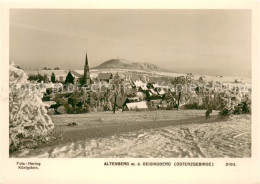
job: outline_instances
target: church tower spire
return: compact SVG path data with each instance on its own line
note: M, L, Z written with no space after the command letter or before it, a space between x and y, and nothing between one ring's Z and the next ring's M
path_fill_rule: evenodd
M86 55L84 69L84 74L83 79L84 77L83 81L85 81L83 83L87 85L91 84L90 83L90 75L88 61L87 53L86 51Z
M88 65L88 61L87 52L86 52L85 65Z

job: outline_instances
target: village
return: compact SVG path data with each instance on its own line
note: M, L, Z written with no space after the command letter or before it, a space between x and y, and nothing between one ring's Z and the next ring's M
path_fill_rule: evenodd
M111 73L107 72L98 73L96 77L90 79L90 74L87 55L86 56L83 75L75 71L46 70L41 73L39 73L35 76L29 74L29 80L46 84L46 90L42 91L44 92L43 101L50 106L48 106L48 114L80 113L84 113L92 111L114 111L119 110L123 111L128 110L168 109L177 108L179 102L173 96L176 92L173 85L169 82L168 84L164 83L164 85L159 85L155 82L150 82L144 77L137 78L134 81L130 76L122 75L124 74L119 75L118 72ZM185 80L191 80L193 76L188 74L186 78L182 77ZM42 80L38 76L42 74Z
M29 74L28 80L38 83L44 84L42 99L46 105L49 115L60 114L73 114L93 112L111 111L115 112L119 110L124 111L132 110L136 111L145 110L179 110L179 108L192 108L196 109L217 110L223 106L228 105L234 109L235 103L242 101L237 99L231 103L232 94L241 98L245 97L247 94L238 87L233 87L228 89L227 85L219 82L216 83L210 82L207 88L205 87L206 81L201 77L196 81L191 73L182 76L174 77L162 82L158 80L152 80L144 75L134 76L136 75L127 75L123 73L119 74L116 70L112 72L99 72L91 79L87 54L86 55L83 75L76 70L41 70L41 72L35 75ZM215 95L213 94L222 89L230 98L225 98L224 92ZM222 105L220 101L213 103L222 98ZM235 93L229 92L235 89Z
M107 140L109 136L123 136L124 141L130 140L133 133L138 141L144 135L153 135L152 131L173 128L173 135L162 135L158 133L153 136L162 136L163 140L173 136L181 136L175 144L180 144L178 149L189 149L189 157L210 157L215 152L209 151L208 155L201 153L200 149L217 149L206 146L209 142L205 136L217 127L218 131L211 135L213 140L218 133L220 137L227 136L226 130L234 130L229 133L230 140L238 136L243 135L242 130L249 130L248 124L251 111L251 85L237 82L222 82L223 76L218 76L213 80L207 76L195 76L191 73L184 74L175 74L169 77L153 74L157 72L132 71L125 69L89 69L89 62L86 54L83 72L76 70L62 70L58 69L52 70L46 67L42 70L31 73L12 63L10 67L10 91L9 95L10 113L10 153L18 154L25 149L37 149L41 147L46 157L60 157L52 154L53 150L46 156L44 150L49 149L53 146L60 149L57 145L66 145L71 142L81 148L79 141L95 141L95 145ZM245 143L243 152L237 152L233 154L232 150L223 152L217 151L217 156L226 155L231 157L249 155L250 139L248 132L239 145ZM201 148L187 148L190 139L194 140L200 140ZM184 151L177 151L175 157L183 157ZM214 128L200 132L200 126ZM243 117L241 122L237 123L237 119L230 119L230 117L239 117ZM160 144L165 145L174 140L170 139ZM217 140L213 144L223 144ZM236 142L227 142L227 144L236 144ZM108 154L120 154L120 151ZM104 145L99 151L103 152ZM162 151L162 155L169 154ZM35 153L31 150L29 155ZM86 157L92 157L90 153ZM111 144L116 143L112 140ZM177 131L181 133L176 135ZM182 141L187 139L188 142ZM193 149L197 150L192 153ZM220 122L228 122L223 124Z

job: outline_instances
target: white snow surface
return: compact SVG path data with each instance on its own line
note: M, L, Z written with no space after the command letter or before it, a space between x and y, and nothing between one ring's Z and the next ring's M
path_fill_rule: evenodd
M33 139L37 137L43 137L49 133L54 127L54 125L51 119L47 114L47 110L45 108L45 104L41 101L42 95L41 90L38 90L32 87L37 84L30 83L27 79L26 73L22 70L17 68L10 64L9 71L9 145L17 145L22 144L23 140L27 138Z

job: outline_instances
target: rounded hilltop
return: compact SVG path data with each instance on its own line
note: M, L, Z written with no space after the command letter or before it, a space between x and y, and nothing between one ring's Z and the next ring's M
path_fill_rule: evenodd
M119 59L111 59L93 68L94 69L133 69L138 70L161 71L168 71L169 73L169 70L163 69L153 64L147 63L141 63L129 61L130 60L121 59L117 58Z
M97 69L101 69L114 68L118 68L122 67L123 68L128 67L132 67L133 63L124 59L111 59L107 61L105 61L105 62L101 64L94 68Z

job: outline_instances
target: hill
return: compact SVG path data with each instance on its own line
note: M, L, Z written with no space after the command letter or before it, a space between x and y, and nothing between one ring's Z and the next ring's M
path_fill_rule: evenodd
M169 70L161 68L153 64L147 63L141 63L133 62L123 59L111 59L97 66L92 69L125 69L142 70L154 71L169 72L174 72Z

